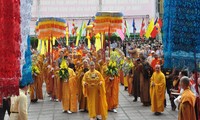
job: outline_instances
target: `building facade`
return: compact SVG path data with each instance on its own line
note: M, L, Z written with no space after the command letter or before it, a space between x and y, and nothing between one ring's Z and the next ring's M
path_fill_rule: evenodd
M33 0L32 14L31 29L31 35L34 35L35 24L38 18L45 17L60 17L65 18L67 22L69 25L69 29L72 29L72 21L74 20L75 24L79 27L83 21L87 22L90 19L95 15L97 11L119 11L123 13L124 17L128 24L129 32L133 32L132 22L134 18L135 20L136 33L137 32L141 31L140 30L142 19L144 18L146 22L146 26L148 24L148 20L156 17L156 5L157 7L156 1L158 0Z

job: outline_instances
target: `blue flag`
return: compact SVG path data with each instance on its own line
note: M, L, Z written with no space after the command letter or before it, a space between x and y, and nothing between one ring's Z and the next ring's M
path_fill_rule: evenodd
M133 28L133 32L134 34L136 30L135 23L135 19L133 18L132 26Z

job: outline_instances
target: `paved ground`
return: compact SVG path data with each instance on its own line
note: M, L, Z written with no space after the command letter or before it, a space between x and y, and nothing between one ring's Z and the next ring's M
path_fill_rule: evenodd
M108 114L108 120L177 120L177 111L171 111L171 109L169 101L168 100L167 106L165 109L165 110L162 115L158 116L156 116L150 111L150 107L146 107L142 106L141 102L132 102L133 98L133 97L128 96L128 92L123 90L123 86L120 86L119 103L118 113L114 113L110 112ZM50 101L48 96L46 95L48 94L44 94L44 101L40 101L37 103L29 103L28 108L28 120L89 120L88 115L87 113L81 112L71 114L63 113L62 112L61 102L54 102ZM5 120L8 120L8 115L6 115ZM45 90L44 93L46 93Z

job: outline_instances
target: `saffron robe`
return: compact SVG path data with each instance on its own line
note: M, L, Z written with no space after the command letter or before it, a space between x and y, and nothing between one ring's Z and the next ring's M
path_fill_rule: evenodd
M34 82L29 86L30 100L39 99L43 99L43 93L42 89L43 81L43 73L41 69L42 69L41 64L38 63L37 65L40 72L39 74L38 72L37 76L35 75L33 75L33 78Z
M89 117L91 118L95 118L97 115L101 115L102 116L102 120L106 120L107 116L107 108L106 95L105 86L105 82L101 74L96 70L92 72L90 71L86 72L84 75L82 85L83 83L83 93L85 97L87 97ZM85 82L88 85L84 85ZM100 82L102 82L101 86L100 83Z
M59 92L63 92L61 94L60 99L62 103L63 110L68 111L66 110L70 110L72 112L77 112L77 106L78 102L77 95L77 84L75 72L72 70L74 69L68 68L69 76L69 78L67 82L65 80L61 80L61 91Z
M180 102L178 116L178 120L196 120L195 110L194 106L195 108L195 102L196 98L195 96L190 89L185 89L187 90L184 90L181 96L181 100Z
M119 77L114 77L114 80L110 80L109 77L110 76L107 76L105 72L106 72L107 68L107 66L105 63L102 69L104 70L102 70L102 74L105 80L106 96L108 106L108 110L111 110L117 108L119 103L119 84L120 80Z
M164 74L162 72L156 73L158 72L154 72L151 78L150 89L151 106L151 111L154 112L163 112L164 110L164 102L165 96L166 86L166 82ZM155 86L152 86L152 84L154 81Z
M87 99L83 94L83 89L82 82L84 74L88 71L86 70L90 70L87 68L84 69L83 67L79 69L81 70L78 71L77 79L79 80L77 81L78 87L78 97L79 105L79 109L83 109L86 110L87 108Z

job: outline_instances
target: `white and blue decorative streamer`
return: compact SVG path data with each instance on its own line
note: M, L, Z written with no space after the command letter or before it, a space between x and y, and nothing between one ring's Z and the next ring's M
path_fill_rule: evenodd
M27 85L33 83L32 72L32 60L31 56L30 41L30 36L28 36L27 41L27 48L25 52L25 56L24 54L25 58L25 64L23 65L22 72L22 77L20 83L22 86Z
M30 41L30 37L28 37L28 36L30 32L30 26L31 16L32 0L20 0L20 9L21 23L20 25L21 29L21 44L20 48L21 52L21 73L22 77L20 83L25 84L29 84L34 81L32 79L32 74L30 74L32 70L31 66L32 66L31 62L31 58Z

